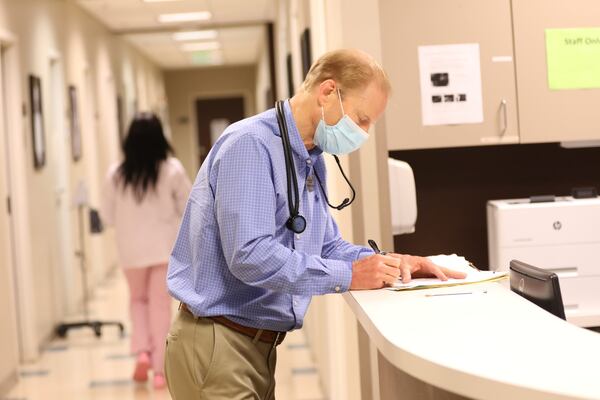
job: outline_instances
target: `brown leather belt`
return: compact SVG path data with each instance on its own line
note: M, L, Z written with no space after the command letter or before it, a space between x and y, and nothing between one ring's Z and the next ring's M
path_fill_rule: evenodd
M260 341L276 345L276 346L282 343L286 335L286 332L281 332L269 330L258 329L244 326L230 320L222 316L212 316L207 318L212 320L235 331ZM179 309L193 315L193 314L185 303L180 303Z

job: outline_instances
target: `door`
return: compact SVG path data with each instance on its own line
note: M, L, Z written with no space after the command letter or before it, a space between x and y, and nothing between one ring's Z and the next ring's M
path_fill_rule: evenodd
M10 216L11 210L9 164L7 160L7 147L8 139L6 125L7 110L5 106L7 99L5 88L6 77L4 59L4 48L0 46L0 170L0 227L0 322L0 355L0 382L6 382L15 378L18 364L17 357L17 325L15 313L14 292L15 282L12 275L13 257L13 245Z
M506 143L515 143L519 142L517 116L516 89L513 60L513 49L510 0L456 0L450 1L428 0L381 1L380 11L383 65L389 76L394 93L390 98L384 116L389 150L467 146ZM478 44L481 81L481 91L475 90L482 98L483 122L480 122L480 110L471 123L456 122L452 125L424 125L424 117L421 108L421 68L426 69L425 61L419 61L419 46ZM434 113L450 110L450 116L457 115L445 106L460 105L460 101L470 102L460 91L455 93L451 90L447 97L431 96L424 100ZM451 68L455 60L445 61L438 74L431 74L430 86L439 87L447 86L448 71L443 68ZM469 72L464 75L471 82L479 77ZM449 83L455 80L450 72ZM478 58L472 55L474 66ZM437 107L434 103L440 103L444 108ZM439 66L439 61L430 65Z
M222 131L230 124L243 119L245 115L244 102L244 97L233 97L197 99L195 104L196 114L196 121L199 149L199 165L201 165L212 145L212 141L216 140Z

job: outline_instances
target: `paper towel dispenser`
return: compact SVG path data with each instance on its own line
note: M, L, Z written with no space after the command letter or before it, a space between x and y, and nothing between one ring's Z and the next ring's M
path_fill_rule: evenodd
M392 222L392 231L394 235L410 233L414 233L417 216L417 205L415 181L413 171L409 164L403 161L390 158L388 159L389 173L390 199Z

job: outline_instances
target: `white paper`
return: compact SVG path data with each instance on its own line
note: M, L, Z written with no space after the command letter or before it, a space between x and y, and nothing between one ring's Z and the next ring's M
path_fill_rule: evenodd
M472 266L465 258L454 254L450 255L440 255L427 257L434 263L439 266L466 273L468 275L463 279L450 279L443 281L437 278L421 278L413 279L407 283L403 283L399 280L389 289L400 290L413 289L421 287L425 288L429 286L451 286L470 283L476 283L493 279L498 279L507 276L508 272L488 271L481 271Z
M214 145L225 130L231 123L228 119L224 118L218 118L210 121L209 127L211 139L211 145Z
M422 122L424 126L483 123L482 93L479 44L456 44L454 45L422 46L418 47L420 75L422 114Z

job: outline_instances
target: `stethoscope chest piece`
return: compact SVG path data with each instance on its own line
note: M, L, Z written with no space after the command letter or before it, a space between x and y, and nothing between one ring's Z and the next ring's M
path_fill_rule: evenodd
M287 220L286 225L286 227L296 234L300 234L304 232L306 228L307 224L306 219L301 215L294 215L296 216L292 216Z

